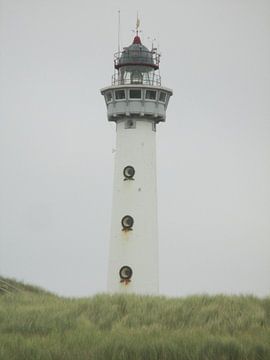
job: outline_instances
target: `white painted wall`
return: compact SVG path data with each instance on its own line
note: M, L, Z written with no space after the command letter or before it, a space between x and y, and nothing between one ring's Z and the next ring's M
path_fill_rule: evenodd
M152 128L152 121L139 117L132 119L136 120L136 129L125 129L125 119L117 121L116 126L117 138L116 142L115 165L113 193L113 202L108 274L108 291L112 293L116 292L146 294L157 294L159 286L158 283L158 245L157 222L157 203L156 180L156 133ZM127 285L120 283L119 270L123 265L127 265L131 267L133 271L131 282ZM134 219L133 231L122 231L121 218L126 215L131 215ZM133 180L128 180L124 181L123 168L128 165L134 166L136 172Z

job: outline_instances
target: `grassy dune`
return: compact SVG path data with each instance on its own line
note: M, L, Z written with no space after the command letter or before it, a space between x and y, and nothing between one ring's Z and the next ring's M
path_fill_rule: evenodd
M192 296L184 298L173 298L140 296L98 295L90 298L76 299L61 298L31 286L0 278L0 360L7 360L89 360L226 360L270 360L270 298L260 299L250 296Z

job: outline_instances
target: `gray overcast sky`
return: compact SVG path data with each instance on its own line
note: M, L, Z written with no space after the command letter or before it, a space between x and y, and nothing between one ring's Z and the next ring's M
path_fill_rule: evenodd
M105 291L110 223L115 127L107 122L105 105L99 89L110 84L113 67L113 54L117 49L117 11L121 9L121 44L125 46L131 44L138 9L141 18L142 38L145 45L151 46L150 38L156 38L161 51L161 74L164 85L174 90L167 114L167 122L158 126L157 137L160 261L160 286L162 295L183 295L195 293L251 293L262 296L270 293L270 68L270 0L170 0L166 1L94 0L0 0L0 92L0 274L35 284L62 295L83 296Z

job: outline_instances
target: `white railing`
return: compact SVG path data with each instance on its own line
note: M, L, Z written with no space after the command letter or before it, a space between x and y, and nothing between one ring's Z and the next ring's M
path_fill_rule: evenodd
M145 76L140 79L140 81L132 81L131 77L125 78L121 77L119 73L117 73L112 76L112 85L116 85L114 86L121 85L144 85L157 86L161 86L161 79L160 75L152 73L150 74L146 74L149 76Z

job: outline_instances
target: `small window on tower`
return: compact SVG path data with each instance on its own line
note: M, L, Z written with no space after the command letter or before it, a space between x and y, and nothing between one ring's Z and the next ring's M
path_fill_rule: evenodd
M159 96L159 100L160 102L164 102L165 104L166 100L166 93L161 91Z
M115 93L115 99L118 100L125 99L125 91L123 90L116 90Z
M130 99L141 99L141 90L134 89L130 89L132 90L129 90L129 95Z
M122 266L119 271L119 275L121 279L120 283L121 282L127 283L131 281L132 280L130 280L133 274L133 272L131 268L132 267L126 266Z
M136 120L132 119L127 119L125 122L125 129L135 129L136 127Z
M110 91L106 93L106 102L108 103L112 101L112 92Z
M156 91L150 90L146 90L145 98L148 99L152 100L156 100Z

